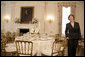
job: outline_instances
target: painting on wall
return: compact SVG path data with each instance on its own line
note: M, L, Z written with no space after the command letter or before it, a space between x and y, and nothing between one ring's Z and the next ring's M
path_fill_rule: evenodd
M21 7L21 16L20 20L21 18L20 23L26 23L27 24L32 23L32 20L34 12L34 7Z

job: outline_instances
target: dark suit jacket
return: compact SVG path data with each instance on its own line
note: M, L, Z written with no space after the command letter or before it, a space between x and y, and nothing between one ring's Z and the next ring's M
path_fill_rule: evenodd
M65 34L67 38L68 36L70 40L71 39L80 40L81 39L81 35L79 23L75 22L74 23L74 29L71 24L72 23L67 23L66 26Z

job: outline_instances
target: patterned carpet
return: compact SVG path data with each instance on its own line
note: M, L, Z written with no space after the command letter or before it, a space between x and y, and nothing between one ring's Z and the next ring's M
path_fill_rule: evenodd
M17 56L17 52L1 52L1 56ZM84 56L84 48L79 48L79 50L77 50L77 52L76 56ZM65 56L69 56L67 55L68 51L67 53L67 48L65 48L64 55ZM41 56L46 56L48 55L41 54ZM33 55L36 56L37 56L37 54ZM80 52L79 53L79 51L80 51Z

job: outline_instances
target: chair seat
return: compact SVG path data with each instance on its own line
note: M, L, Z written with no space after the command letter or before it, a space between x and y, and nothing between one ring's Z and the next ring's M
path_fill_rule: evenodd
M7 47L5 48L6 52L16 52L16 47Z
M21 54L18 56L31 56L29 55L21 55Z
M42 55L47 56L51 56L52 51L50 50L43 50ZM53 56L57 56L58 54L59 53L55 53L54 55L53 53Z
M16 47L14 43L11 43L7 44L5 48L6 52L15 52L16 51Z
M44 50L43 49L42 54L49 56L51 56L51 52L53 51L49 50Z
M59 53L55 53L55 54L52 55L54 56L58 56Z

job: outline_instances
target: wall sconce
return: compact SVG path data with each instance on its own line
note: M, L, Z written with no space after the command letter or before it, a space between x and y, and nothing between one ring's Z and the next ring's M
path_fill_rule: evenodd
M50 24L51 24L54 20L53 16L49 15L48 17L47 15L47 19Z
M54 20L50 19L47 21L51 24L53 21Z
M8 23L10 20L10 16L6 15L4 18L4 22L5 21Z

